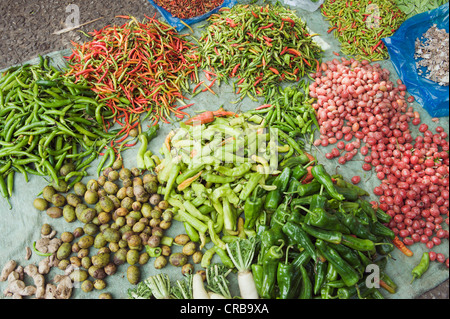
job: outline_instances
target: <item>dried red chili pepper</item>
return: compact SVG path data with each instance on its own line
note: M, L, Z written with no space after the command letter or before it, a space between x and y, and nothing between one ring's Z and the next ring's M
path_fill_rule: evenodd
M175 17L182 19L187 19L199 16L204 14L222 5L225 0L154 0L157 5L163 8L170 13Z

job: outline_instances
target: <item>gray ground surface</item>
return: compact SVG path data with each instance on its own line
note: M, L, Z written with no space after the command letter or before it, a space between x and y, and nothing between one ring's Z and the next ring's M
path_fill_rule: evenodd
M54 31L64 29L67 15L66 10L68 4L77 4L80 10L80 24L102 17L104 18L78 29L87 32L101 28L106 25L124 23L121 19L114 17L118 15L132 15L139 19L143 19L144 15L153 16L156 11L146 0L104 0L100 1L86 0L74 0L70 1L56 0L0 0L0 69L34 58L38 55L69 48L71 47L70 41L82 41L86 38L78 31L72 31L58 35L52 35ZM449 299L449 281L447 280L435 288L418 297L420 299Z

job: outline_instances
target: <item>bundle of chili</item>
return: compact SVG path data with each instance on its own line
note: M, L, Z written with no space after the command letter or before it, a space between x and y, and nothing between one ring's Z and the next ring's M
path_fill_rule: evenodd
M192 44L184 39L185 35L179 35L174 28L153 18L147 17L148 21L138 22L134 17L120 16L129 20L121 26L108 26L98 31L91 32L92 40L82 44L73 43L74 47L72 55L68 57L69 69L66 76L74 77L78 82L88 83L93 86L93 90L115 115L114 122L122 127L120 134L123 140L128 136L128 132L149 116L155 126L160 120L168 123L171 119L172 112L177 118L182 118L188 114L176 108L175 102L186 99L183 93L189 91L189 81L198 81L197 75L198 57L191 53ZM109 123L103 123L105 131L109 129ZM144 118L140 119L141 113L147 113Z
M199 16L204 14L218 7L223 4L224 0L180 0L155 0L155 3L166 10L170 13L175 17L182 19L187 19Z
M381 39L392 35L406 19L405 15L396 5L392 0L372 0L354 1L348 0L344 1L328 0L321 7L322 15L329 21L331 26L328 31L328 33L334 32L335 37L341 42L341 50L344 54L353 56L358 59L381 60L388 58L388 54L387 49Z
M246 96L256 101L256 96L263 96L270 88L275 87L280 81L297 81L304 76L318 67L322 49L315 43L304 22L291 10L279 4L262 6L255 5L237 5L232 8L223 8L219 10L221 14L212 14L209 19L211 23L199 41L199 53L202 57L202 67L211 69L218 79L228 81L228 77L236 78L233 84L233 88L242 99Z

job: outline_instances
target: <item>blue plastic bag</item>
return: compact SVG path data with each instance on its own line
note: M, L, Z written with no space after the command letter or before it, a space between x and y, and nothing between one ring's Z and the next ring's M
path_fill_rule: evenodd
M415 42L417 38L422 38L422 36L432 25L436 24L438 29L444 29L449 33L449 5L448 3L433 10L416 15L406 20L394 34L394 35L388 38L384 38L383 41L387 47L393 65L397 72L399 77L406 86L409 93L414 96L415 100L433 117L443 117L449 115L449 86L441 86L437 83L419 75L417 69L414 57L415 51Z
M236 4L237 0L224 0L221 6L218 7L202 15L196 17L181 20L188 25L191 25L206 19L212 14L218 12L220 8L225 7L232 8ZM159 12L170 25L174 27L179 31L186 27L183 23L180 23L181 19L175 17L169 12L163 8L159 6L152 0L148 0Z

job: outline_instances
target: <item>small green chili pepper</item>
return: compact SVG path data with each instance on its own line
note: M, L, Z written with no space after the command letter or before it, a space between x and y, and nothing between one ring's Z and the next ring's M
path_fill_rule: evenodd
M424 273L429 269L430 259L429 253L428 252L424 252L418 265L413 268L412 273L413 278L412 278L411 283L411 285L416 278L421 278Z
M324 186L328 194L334 199L343 201L345 198L342 194L338 193L334 185L330 175L326 172L324 167L321 163L317 165L313 166L311 170L311 173L314 177L320 184Z

